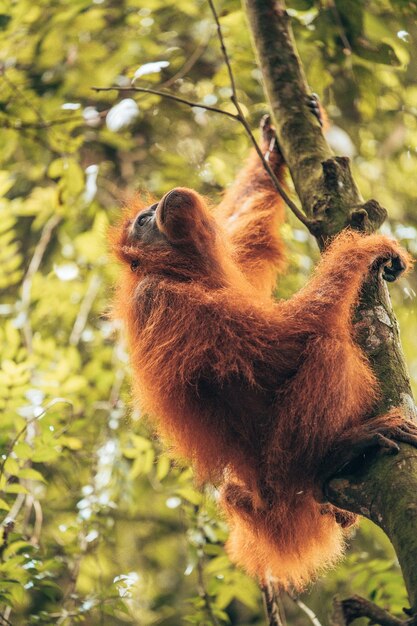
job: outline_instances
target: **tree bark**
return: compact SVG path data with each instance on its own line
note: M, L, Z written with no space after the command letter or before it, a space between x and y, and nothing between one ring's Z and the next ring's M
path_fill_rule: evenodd
M322 134L320 125L308 106L308 98L311 94L295 46L289 17L281 0L245 0L246 10L261 71L263 76L266 94L270 104L281 148L306 215L317 221L317 239L322 248L328 239L348 225L371 231L380 226L387 212L374 200L364 202L350 172L349 159L345 157L334 157Z
M322 134L320 126L308 106L309 88L295 46L289 18L282 0L244 0L248 21L281 149L288 165L295 187L305 213L315 224L314 232L321 250L325 247L330 238L348 226L370 233L380 227L387 213L376 200L364 201L352 177L348 157L334 157ZM399 456L374 458L358 473L331 481L327 488L327 498L339 507L365 515L385 531L396 549L413 609L417 609L417 452L408 446L403 445ZM358 341L369 357L380 383L382 394L375 412L379 414L394 406L401 406L408 417L415 419L417 415L399 337L398 327L391 305L386 285L376 276L372 276L364 287L355 320L358 333Z

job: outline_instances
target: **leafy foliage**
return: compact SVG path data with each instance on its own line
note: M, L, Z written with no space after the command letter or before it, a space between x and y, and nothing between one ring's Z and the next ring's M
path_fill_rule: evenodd
M215 509L215 491L202 493L194 487L190 470L178 466L158 444L142 419L130 406L127 356L107 314L111 285L118 275L106 253L106 228L115 219L122 197L146 189L158 197L174 185L192 186L214 198L233 177L249 148L248 138L233 120L196 108L189 109L156 96L93 92L92 86L129 85L161 87L200 103L230 110L230 87L208 6L203 0L168 3L158 0L44 0L3 2L0 16L1 66L0 123L3 138L0 159L0 352L0 509L3 521L0 542L0 622L18 624L229 624L264 624L259 591L254 582L231 566L222 548L228 530ZM289 4L300 52L312 87L320 93L334 123L331 133L340 153L351 152L357 178L365 196L377 198L390 209L391 224L385 225L416 253L416 191L417 140L415 68L415 3L396 0L381 2L292 0ZM364 522L345 561L306 595L306 602L322 617L334 593L359 592L392 607L399 615L407 600L391 547L381 534ZM219 8L244 110L254 127L267 109L242 10L236 0L225 0ZM290 271L278 288L284 298L301 286L312 267L315 246L292 217L283 229L290 253ZM416 319L412 278L394 292L413 383L417 380ZM291 623L305 623L306 617L287 599L286 606Z

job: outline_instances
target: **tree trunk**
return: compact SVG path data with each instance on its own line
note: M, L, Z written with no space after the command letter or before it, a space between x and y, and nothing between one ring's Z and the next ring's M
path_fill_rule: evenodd
M254 44L279 141L304 211L314 223L314 231L320 248L324 248L328 240L348 225L366 232L376 230L384 220L386 212L375 199L364 202L350 172L349 160L345 157L334 157L322 134L320 126L308 107L307 100L310 93L294 43L289 17L281 0L244 0ZM373 460L358 474L332 480L328 486L326 495L331 502L341 507L368 517L384 530L394 545L402 569L412 608L417 609L417 450L402 445L400 454L394 457L380 457ZM381 386L382 397L375 411L379 414L394 406L401 406L408 418L416 418L416 412L400 342L397 323L393 313L386 284L375 276L370 278L363 291L356 318L359 341L372 363Z

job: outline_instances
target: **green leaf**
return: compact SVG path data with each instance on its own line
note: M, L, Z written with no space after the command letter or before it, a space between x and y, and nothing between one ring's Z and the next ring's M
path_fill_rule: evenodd
M161 455L158 460L157 464L156 475L158 480L161 481L167 476L170 469L171 462L169 457L165 455Z
M30 445L25 442L21 441L18 441L13 448L14 453L15 453L18 458L23 460L27 460L31 459L33 452L33 450Z
M27 494L29 493L26 487L18 483L11 483L6 485L4 489L5 493L12 494Z
M30 468L25 468L19 471L19 478L44 482L45 483L45 479L40 472L34 469Z
M34 450L32 457L32 461L36 463L46 463L54 461L59 457L60 452L53 447L47 446L40 446Z
M13 458L9 456L4 463L4 470L10 475L20 475L18 462Z
M191 487L182 487L184 488L177 489L175 493L182 498L192 504L197 505L201 504L202 498L202 494L197 491Z

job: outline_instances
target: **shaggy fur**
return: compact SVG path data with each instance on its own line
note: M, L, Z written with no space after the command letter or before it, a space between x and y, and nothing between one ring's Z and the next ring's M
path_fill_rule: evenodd
M317 502L314 497L318 471L326 457L341 441L344 447L382 430L389 433L404 421L398 411L367 421L378 393L375 377L364 354L353 341L351 316L363 281L371 268L399 257L405 267L410 263L407 253L394 241L382 235L364 236L350 231L338 236L322 259L309 283L289 301L274 302L271 296L276 270L283 267L283 251L277 228L283 216L282 203L254 155L216 211L210 212L203 198L189 189L174 189L150 210L137 204L129 206L119 226L112 232L112 246L123 267L114 304L114 316L123 320L126 327L134 376L134 395L143 410L153 416L159 432L179 456L192 462L200 479L221 484L223 506L232 529L227 551L235 562L257 577L274 576L280 586L301 588L324 568L334 563L343 550L344 527L354 521L354 516ZM282 173L282 158L275 152L271 160L279 177Z

